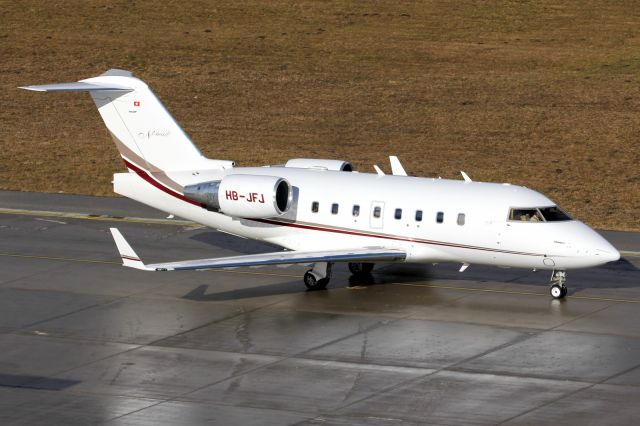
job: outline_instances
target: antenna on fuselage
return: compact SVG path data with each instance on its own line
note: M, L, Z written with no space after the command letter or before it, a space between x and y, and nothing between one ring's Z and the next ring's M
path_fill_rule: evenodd
M376 165L373 165L374 168L378 175L383 176L386 174Z
M392 172L393 175L403 176L407 176L407 174L397 156L389 156Z

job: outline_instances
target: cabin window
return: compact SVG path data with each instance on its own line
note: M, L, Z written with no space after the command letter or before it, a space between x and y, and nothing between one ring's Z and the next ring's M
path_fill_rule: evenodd
M443 223L444 217L444 213L442 212L437 212L436 218L436 222L439 223Z
M358 217L359 215L360 210L360 206L358 205L354 205L353 207L352 214L354 217Z
M381 216L381 208L379 206L375 206L373 212L373 217L376 218L380 218Z
M418 222L420 222L422 221L422 217L423 213L422 210L416 210L415 216L415 220Z
M337 203L333 203L331 209L331 213L335 215L336 214L337 214L339 209L339 205Z
M396 209L395 210L394 218L398 220L402 218L402 209L398 209L400 208Z
M317 213L319 210L319 203L317 201L313 201L315 202L312 202L311 210L313 213Z
M463 226L465 223L465 214L463 213L459 213L457 219L457 224L461 226Z

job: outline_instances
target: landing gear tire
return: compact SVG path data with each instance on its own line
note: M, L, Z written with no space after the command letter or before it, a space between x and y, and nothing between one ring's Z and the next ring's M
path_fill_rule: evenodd
M555 284L550 287L550 292L551 296L555 299L561 299L565 297L568 291L566 286L562 285L562 286Z
M349 271L354 275L358 275L369 274L371 273L375 265L374 263L354 263L352 262L348 264Z
M555 299L562 299L567 295L568 291L567 287L565 286L566 278L566 271L554 270L552 273L551 280L550 295Z
M304 278L304 283L308 290L321 290L326 289L329 282L329 278L317 279L316 277L312 272L312 270L310 270L305 273Z

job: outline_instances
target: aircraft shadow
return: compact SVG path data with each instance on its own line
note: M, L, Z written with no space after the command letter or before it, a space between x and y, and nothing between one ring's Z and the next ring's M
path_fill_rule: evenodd
M419 281L427 282L441 280L450 280L474 282L495 282L509 284L537 285L548 286L550 271L535 271L524 269L505 269L491 266L471 265L468 270L463 273L458 272L458 265L453 264L427 265L415 265L390 264L381 265L374 270L374 284L383 283L403 283ZM594 268L575 270L568 271L568 279L567 284L571 289L606 288L640 288L640 269L627 259L622 259Z
M0 373L0 387L24 388L44 390L63 390L82 382L75 380L71 380L49 377L14 374Z
M288 282L286 283L279 283L269 284L248 288L241 288L227 291L206 293L209 289L209 284L199 285L181 298L194 301L222 301L239 300L253 298L299 293L304 291L304 286L301 282L297 283Z
M243 254L258 254L272 251L278 251L282 249L279 247L275 250L273 245L266 243L253 241L216 231L204 231L191 236L189 238L196 241L219 248L221 248Z
M337 270L328 289L362 286L369 286L404 283L431 283L441 280L449 280L475 282L495 282L513 285L539 285L545 289L548 284L550 271L534 271L522 269L504 269L487 266L473 265L463 273L458 272L458 265L444 264L435 266L420 264L379 264L372 274L350 275L348 271ZM572 291L591 288L640 288L640 269L624 258L599 267L582 270L569 271L567 284ZM225 301L310 292L303 286L302 277L298 280L261 285L248 288L241 288L219 292L208 292L210 286L207 284L199 285L181 298L196 301Z

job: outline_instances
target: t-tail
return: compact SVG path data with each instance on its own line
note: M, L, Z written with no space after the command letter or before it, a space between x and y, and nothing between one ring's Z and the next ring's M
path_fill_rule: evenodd
M98 76L74 82L20 87L27 90L49 92L63 92L76 91L89 92L122 157L130 170L143 169L152 173L164 173L208 169L224 169L233 167L233 161L213 160L205 158L146 84L125 70L112 69Z

